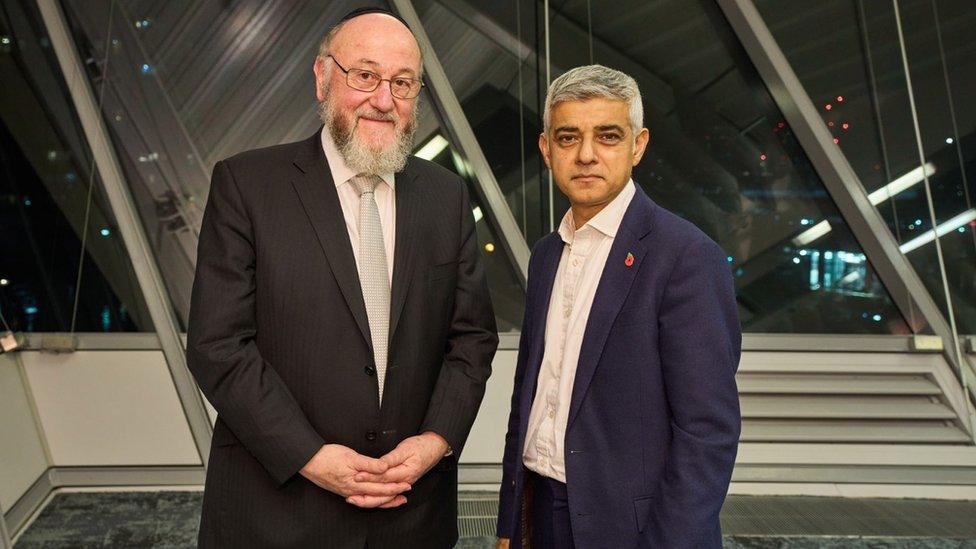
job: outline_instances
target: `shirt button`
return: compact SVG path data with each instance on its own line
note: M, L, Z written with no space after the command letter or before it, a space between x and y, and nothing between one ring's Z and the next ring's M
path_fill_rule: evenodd
M378 434L374 431L370 430L365 433L365 437L368 441L372 441L376 439L377 435Z
M579 259L574 259L573 261L573 265L575 266L579 266L580 262Z
M548 417L550 418L554 418L554 414L555 414L554 410L550 409L548 413Z

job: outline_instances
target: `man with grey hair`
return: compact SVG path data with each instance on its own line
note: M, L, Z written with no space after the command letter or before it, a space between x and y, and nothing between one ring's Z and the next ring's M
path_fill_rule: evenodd
M556 231L536 243L530 260L526 304L505 447L497 531L499 547L565 548L722 547L719 514L730 480L741 425L735 376L740 353L741 337L732 278L723 250L693 225L656 205L630 177L649 143L639 89L631 77L607 67L592 65L572 69L552 82L547 95L539 147L552 176L571 204Z
M457 459L479 409L498 339L465 184L456 175L410 155L421 88L422 60L418 41L398 16L383 9L362 9L349 13L324 39L313 66L323 128L301 142L245 152L217 163L201 231L188 334L188 365L219 415L214 426L199 536L200 547L272 547L411 548L452 547L457 539Z

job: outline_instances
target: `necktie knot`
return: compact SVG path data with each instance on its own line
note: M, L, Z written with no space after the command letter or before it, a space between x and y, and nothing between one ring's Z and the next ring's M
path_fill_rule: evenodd
M365 194L374 193L377 186L380 181L379 177L363 174L359 174L351 179L351 181L361 196Z

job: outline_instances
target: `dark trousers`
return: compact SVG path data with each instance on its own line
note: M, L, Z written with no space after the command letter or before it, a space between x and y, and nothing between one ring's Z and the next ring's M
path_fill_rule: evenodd
M534 494L532 505L532 549L574 549L568 501L567 485L553 479L529 472L530 480L533 484Z

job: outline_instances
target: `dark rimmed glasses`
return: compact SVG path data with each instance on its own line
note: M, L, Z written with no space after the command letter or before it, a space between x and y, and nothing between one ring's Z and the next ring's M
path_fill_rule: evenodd
M417 97L424 85L421 80L407 77L395 77L386 79L371 71L356 68L346 69L332 55L328 55L339 69L345 73L347 86L360 91L371 92L377 89L381 82L385 81L389 83L392 96L402 99L411 99Z

